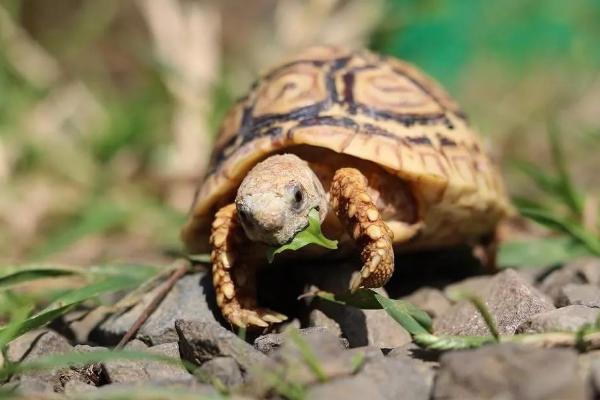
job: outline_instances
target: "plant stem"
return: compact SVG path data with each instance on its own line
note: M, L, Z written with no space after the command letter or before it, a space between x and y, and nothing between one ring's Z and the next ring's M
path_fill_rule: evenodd
M162 301L170 291L178 280L188 272L191 264L186 260L179 260L175 262L180 264L165 283L152 300L139 316L116 346L115 349L120 349L126 345L158 307Z

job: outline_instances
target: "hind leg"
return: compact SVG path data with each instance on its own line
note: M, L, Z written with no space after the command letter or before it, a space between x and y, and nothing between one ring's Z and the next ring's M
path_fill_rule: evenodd
M210 242L212 249L211 255L213 284L216 292L217 303L224 317L235 326L253 328L265 328L272 324L282 322L288 318L284 315L268 309L258 307L256 297L256 274L257 260L250 255L240 254L241 249L248 248L248 242L237 220L237 215L235 204L230 204L220 209L216 214L212 227Z

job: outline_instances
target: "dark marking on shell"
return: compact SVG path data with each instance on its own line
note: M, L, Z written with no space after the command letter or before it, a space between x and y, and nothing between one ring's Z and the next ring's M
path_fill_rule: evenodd
M407 127L418 125L430 125L445 124L449 121L445 114L446 113L424 114L400 114L378 110L362 104L356 104L353 106L363 114L377 120L392 120L401 124Z
M355 130L358 129L358 125L355 121L350 118L338 118L327 116L321 117L317 116L312 118L303 120L299 122L298 126L302 127L311 126L323 125L334 126L339 126Z
M317 60L303 59L301 60L295 60L285 64L281 65L274 69L270 71L257 81L259 82L269 80L276 76L281 72L291 67L302 64L309 64L318 67L325 65L328 62L323 60Z
M330 96L332 102L336 103L339 102L339 95L337 91L335 79L335 73L337 72L345 66L352 57L345 57L334 60L331 66L329 71L326 76L326 86Z
M255 128L262 128L271 125L276 122L284 122L292 120L300 120L317 115L322 111L329 107L330 103L328 100L324 100L324 101L307 106L299 108L289 113L281 114L272 114L264 115L258 118L254 118L251 124Z
M369 134L374 135L382 136L390 138L397 140L399 139L397 135L382 128L368 123L366 123L362 125L362 130Z
M440 145L443 147L452 147L457 146L457 142L450 138L446 136L439 133L438 132L437 136L440 142Z
M432 144L429 138L425 136L419 136L413 137L407 136L406 139L409 142L413 144L420 145L425 145L432 146Z
M343 75L344 89L344 100L349 106L349 112L352 114L356 114L356 105L355 105L353 92L354 86L354 73L347 73Z

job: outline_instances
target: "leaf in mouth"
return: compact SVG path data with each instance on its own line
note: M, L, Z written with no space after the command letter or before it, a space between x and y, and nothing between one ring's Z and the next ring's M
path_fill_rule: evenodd
M293 237L292 241L276 248L271 246L267 251L267 257L270 264L273 260L275 255L286 250L297 250L309 244L315 244L330 249L337 249L337 240L330 240L324 236L321 230L319 214L318 209L314 208L310 210L308 217L308 226Z

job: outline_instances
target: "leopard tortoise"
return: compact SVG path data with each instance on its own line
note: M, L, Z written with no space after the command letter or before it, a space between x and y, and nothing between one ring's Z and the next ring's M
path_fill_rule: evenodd
M265 261L264 253L256 250L260 246L285 244L308 225L308 211L317 208L325 233L340 239L341 248L353 246L359 250L363 266L351 279L350 288L379 287L387 282L394 270L394 250L403 251L442 247L465 243L475 244L493 234L498 223L510 208L499 171L484 150L481 140L457 105L436 82L407 62L365 51L353 51L331 47L314 47L306 50L269 71L253 85L249 93L235 104L223 121L207 175L197 192L190 217L182 232L182 238L190 252L211 251L213 281L220 310L227 320L239 327L263 328L285 320L286 316L257 305L255 282L256 267Z

